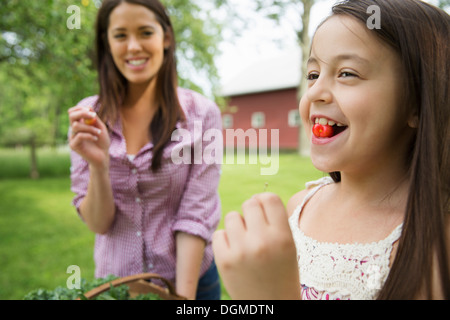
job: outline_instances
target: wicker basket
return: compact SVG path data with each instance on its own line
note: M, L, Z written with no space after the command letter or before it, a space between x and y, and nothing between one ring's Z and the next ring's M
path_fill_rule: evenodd
M133 298L140 294L154 293L159 295L163 300L186 300L186 298L178 295L176 292L174 287L171 282L157 274L151 273L143 273L130 276L120 278L104 284L85 293L84 296L88 299L94 298L100 294L109 290L111 285L114 287L125 284L129 287L129 295ZM167 289L146 280L156 280L154 279L161 280L167 287Z

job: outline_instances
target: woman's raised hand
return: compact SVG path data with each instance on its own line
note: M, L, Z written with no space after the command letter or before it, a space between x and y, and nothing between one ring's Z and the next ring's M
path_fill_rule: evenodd
M109 164L109 152L110 140L106 126L97 116L93 109L85 106L75 106L68 110L70 124L69 135L69 144L70 148L81 156L92 166L98 168L106 168Z

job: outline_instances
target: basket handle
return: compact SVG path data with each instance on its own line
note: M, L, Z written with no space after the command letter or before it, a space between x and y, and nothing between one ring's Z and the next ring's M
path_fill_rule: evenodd
M171 282L163 277L157 274L151 273L144 273L123 277L104 284L98 287L93 289L83 295L88 299L91 299L104 292L109 290L111 285L115 287L124 284L141 280L146 280L157 279L163 281L167 287L170 294L179 297L175 290L175 288Z

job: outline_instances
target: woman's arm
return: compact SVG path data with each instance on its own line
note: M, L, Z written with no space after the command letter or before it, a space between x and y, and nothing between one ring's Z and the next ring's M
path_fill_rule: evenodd
M203 258L205 246L205 242L202 238L182 232L176 232L176 290L178 294L189 299L195 300L201 265Z
M79 211L81 216L88 226L93 232L102 234L107 232L114 219L115 208L111 184L109 174L109 154L110 138L106 126L96 115L92 110L83 106L77 106L69 109L70 130L69 141L70 148L85 160L89 165L89 180L86 194L79 206ZM96 119L90 124L85 123L84 119Z
M109 229L114 220L115 212L115 207L109 173L109 169L105 168L104 170L90 166L90 178L87 193L80 205L80 213L90 230L99 234L105 234Z
M205 253L209 256L211 253L209 245L213 233L216 229L221 217L221 208L218 188L220 177L220 163L206 161L204 157L212 152L205 149L214 146L214 150L223 150L223 138L214 137L213 143L201 143L202 162L192 164L185 185L184 190L172 229L176 237L176 288L178 293L190 299L195 299L201 268ZM221 135L222 131L220 110L214 103L195 93L189 93L183 90L180 95L180 101L188 106L186 113L191 121L195 122L195 127L201 120L202 138L208 132L217 132Z

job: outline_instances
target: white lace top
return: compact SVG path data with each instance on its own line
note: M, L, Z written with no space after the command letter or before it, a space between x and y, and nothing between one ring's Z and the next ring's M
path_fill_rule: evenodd
M389 260L393 245L401 236L402 224L396 227L388 237L380 241L371 243L356 243L346 244L319 242L305 235L299 227L299 219L301 211L306 203L321 187L334 182L330 177L325 177L316 181L308 183L305 187L312 188L303 201L295 210L289 221L297 249L300 280L302 291L302 299L309 300L335 300L339 299L368 300L376 298L389 273Z

